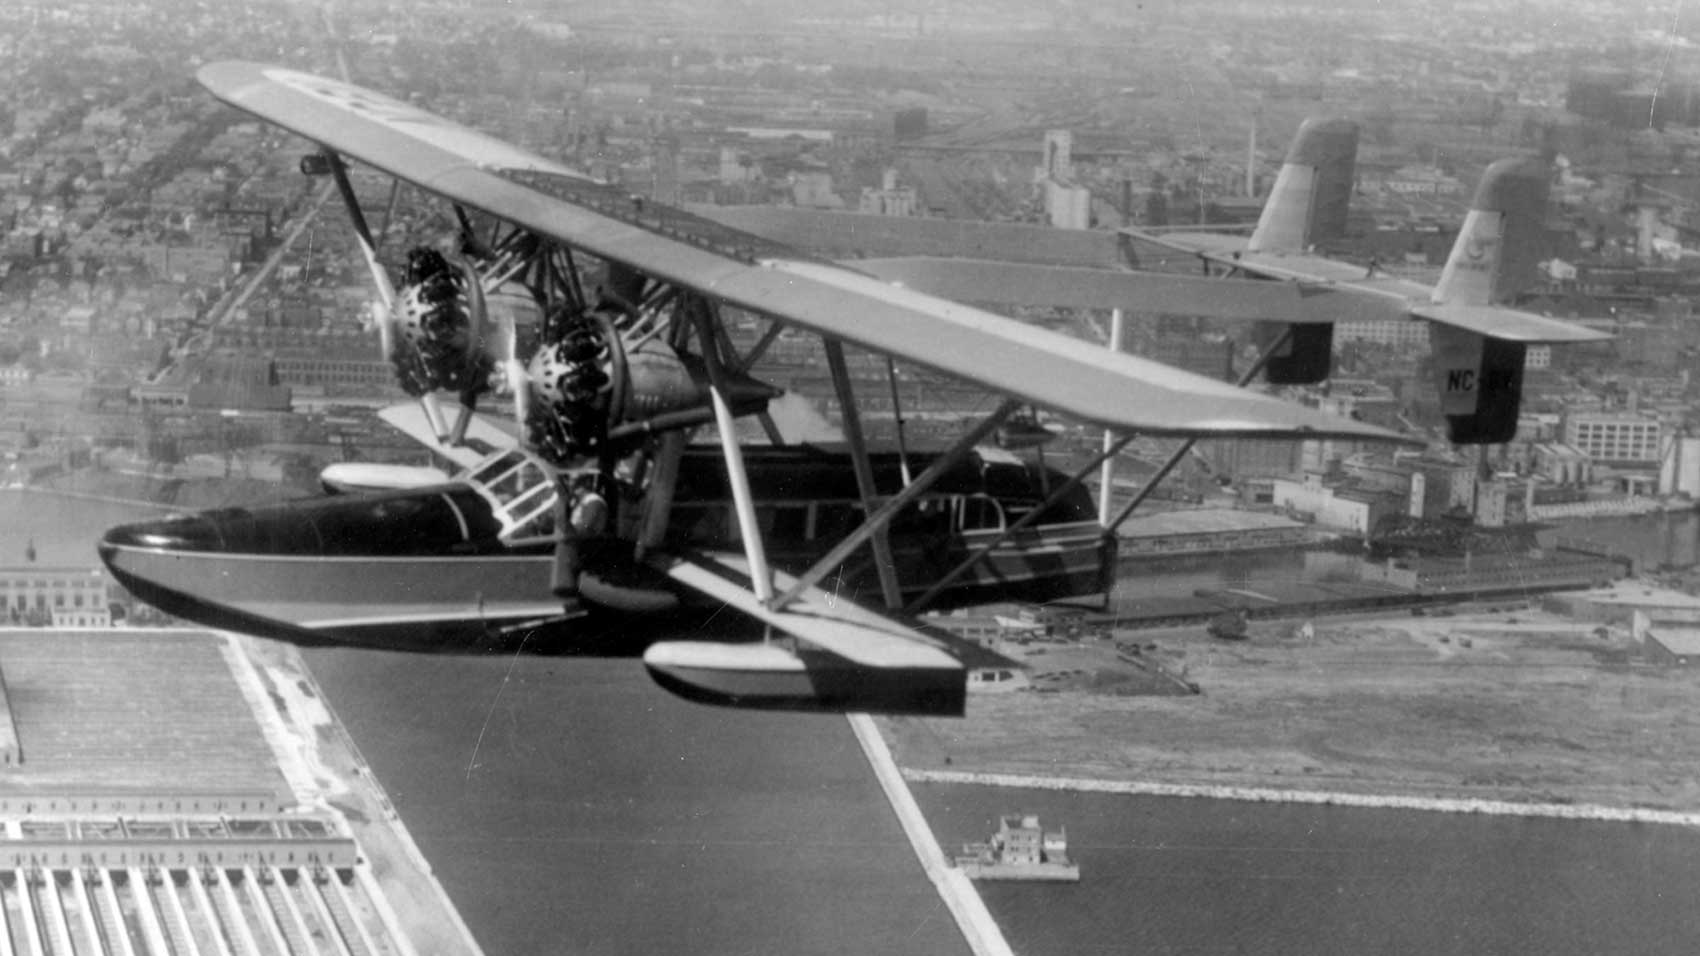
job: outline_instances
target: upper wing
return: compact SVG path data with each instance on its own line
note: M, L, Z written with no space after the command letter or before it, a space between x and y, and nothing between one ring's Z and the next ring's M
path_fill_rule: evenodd
M218 98L432 192L728 304L938 370L1096 425L1155 434L1323 437L1408 441L1389 431L1241 390L1224 383L1105 349L983 311L892 286L873 277L805 257L783 246L597 184L564 167L379 94L298 72L239 61L204 66L197 78Z

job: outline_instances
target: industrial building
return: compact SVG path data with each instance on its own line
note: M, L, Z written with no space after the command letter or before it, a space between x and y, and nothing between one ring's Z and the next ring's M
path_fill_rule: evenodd
M1563 441L1596 461L1643 462L1653 463L1660 460L1661 423L1654 419L1640 414L1615 412L1574 412L1566 415L1564 423Z

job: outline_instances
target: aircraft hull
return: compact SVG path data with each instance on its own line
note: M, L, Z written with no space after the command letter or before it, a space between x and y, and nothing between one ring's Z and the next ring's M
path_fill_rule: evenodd
M126 590L163 611L201 624L304 643L341 643L428 650L530 631L542 621L563 646L596 639L576 614L605 611L628 615L719 605L634 559L632 543L613 534L580 542L579 599L570 610L552 593L557 571L548 474L510 452L456 480L434 486L315 498L173 516L110 529L98 546L103 559ZM969 460L920 507L897 518L889 538L905 600L915 600L978 546L991 544L999 526L1036 505L1040 478L1025 465L985 466ZM1114 558L1082 492L1038 523L1012 534L928 603L932 608L989 600L1041 600L1106 591ZM842 456L805 449L772 449L752 456L758 521L769 527L768 556L774 568L799 573L824 556L860 518L857 493ZM738 552L739 548L718 460L686 456L663 553ZM871 549L863 548L819 586L850 601L879 604L880 587ZM898 487L898 459L875 457L876 477Z
M553 561L550 553L434 556L347 556L248 554L141 547L107 540L100 545L101 556L119 583L135 596L168 613L209 626L304 643L335 643L403 647L462 644L526 622L561 617L563 605L549 596ZM1096 526L1038 527L995 550L937 598L939 607L999 599L1041 600L1102 591L1103 563ZM593 606L632 614L676 609L682 598L657 581L615 584L589 571L580 580L584 599ZM904 580L931 583L949 562L966 555L971 540L956 539L943 548L928 542L898 539L893 545ZM878 595L877 576L866 564L825 583L854 599ZM813 548L775 555L781 565L804 566ZM919 596L921 585L905 589L906 598Z
M101 555L118 581L138 597L167 612L202 624L305 643L402 644L467 641L510 625L561 615L563 604L549 598L551 563L549 555L342 557L238 554L151 549L103 542Z

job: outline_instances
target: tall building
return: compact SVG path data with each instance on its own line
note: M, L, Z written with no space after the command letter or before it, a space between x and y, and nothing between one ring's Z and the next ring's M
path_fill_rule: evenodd
M1571 412L1566 414L1564 425L1564 442L1597 461L1660 462L1660 446L1661 424L1656 420L1639 414L1619 412Z
M1067 130L1049 130L1045 135L1041 164L1035 171L1035 182L1039 189L1049 223L1056 228L1085 229L1091 226L1091 195L1089 190L1075 182L1072 160L1072 133Z

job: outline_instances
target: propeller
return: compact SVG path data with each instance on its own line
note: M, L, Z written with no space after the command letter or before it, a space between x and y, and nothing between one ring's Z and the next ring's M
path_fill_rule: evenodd
M523 434L530 411L530 380L525 361L520 358L517 326L511 310L498 312L493 322L490 315L484 281L472 260L463 256L456 256L452 262L461 275L469 317L471 346L500 368L502 388L513 397L516 425ZM468 418L476 403L476 391L462 391L462 423ZM457 423L456 439L464 438L464 425ZM487 375L480 385L488 386Z

